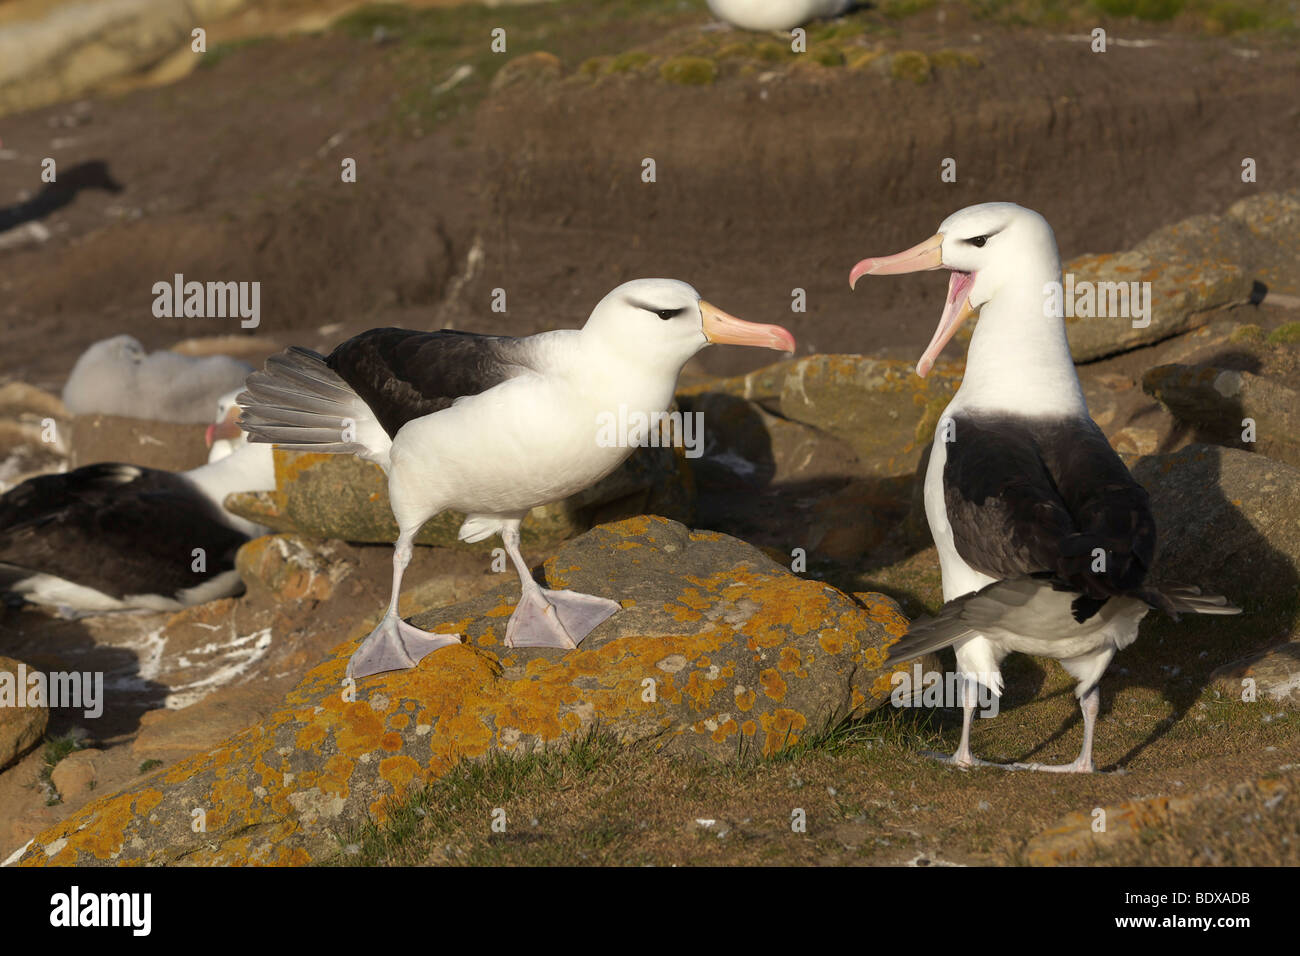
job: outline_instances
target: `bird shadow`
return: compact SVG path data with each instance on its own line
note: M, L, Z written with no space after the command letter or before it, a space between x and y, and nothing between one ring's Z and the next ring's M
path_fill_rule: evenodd
M77 165L60 173L55 182L47 183L37 195L25 201L0 208L0 233L10 230L26 223L43 219L74 202L79 192L89 189L98 189L114 194L122 192L124 188L110 173L107 162L102 160L92 160Z

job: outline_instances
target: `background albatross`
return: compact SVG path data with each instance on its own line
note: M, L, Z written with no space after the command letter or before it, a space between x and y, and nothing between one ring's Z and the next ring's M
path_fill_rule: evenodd
M1145 489L1134 480L1089 415L1070 352L1058 294L1062 271L1052 229L1040 214L1008 202L967 207L944 220L935 236L895 256L861 260L850 272L851 287L862 275L883 275L946 268L951 270L949 292L939 325L916 370L923 377L962 322L979 308L962 384L940 419L924 483L926 513L940 558L945 604L935 619L917 622L891 652L891 660L907 660L952 644L963 681L963 726L960 744L951 761L964 768L974 764L969 739L978 681L1000 696L1003 683L998 664L1012 651L1057 659L1076 680L1085 729L1079 758L1066 765L1016 764L1018 768L1091 773L1094 724L1099 708L1099 680L1116 652L1135 641L1140 621L1152 606L1170 613L1236 614L1223 597L1203 595L1196 588L1154 588L1143 584L1155 552L1156 532Z
M677 378L686 361L709 343L735 343L794 352L794 339L784 328L746 323L707 304L687 283L663 278L625 282L601 300L581 330L560 330L519 338L385 328L367 331L339 345L328 357L296 347L268 359L265 371L248 377L240 423L254 440L322 452L354 453L386 470L391 504L400 532L395 545L391 599L385 617L349 660L349 674L355 677L411 667L432 650L459 641L459 635L430 634L403 621L398 614L398 597L413 538L425 521L447 508L467 513L458 537L471 543L499 533L520 577L522 593L506 629L506 645L572 648L620 607L617 602L574 592L541 589L519 552L519 526L530 508L564 498L602 479L628 457L633 447L615 447L599 442L601 417L665 412L672 402Z

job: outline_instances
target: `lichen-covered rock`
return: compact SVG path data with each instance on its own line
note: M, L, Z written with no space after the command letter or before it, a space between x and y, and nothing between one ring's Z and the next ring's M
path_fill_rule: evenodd
M1184 795L1140 798L1101 808L1104 813L1105 829L1097 829L1096 822L1099 818L1094 810L1073 812L1029 841L1024 854L1029 865L1045 866L1086 864L1098 855L1141 839L1148 830L1176 825L1179 819L1196 814L1213 814L1218 809L1225 817L1245 799L1258 798L1266 810L1273 811L1289 796L1293 802L1297 777L1293 774L1278 778L1265 778L1231 785L1220 783L1211 785L1198 792ZM1285 813L1294 808L1285 806L1276 812Z
M1300 467L1300 394L1280 383L1248 372L1210 367L1172 364L1152 368L1143 377L1143 389L1163 404L1178 419L1198 428L1204 437L1217 442L1259 452Z
M731 759L742 753L773 754L834 722L887 701L892 686L885 651L908 627L896 604L879 594L853 599L832 587L791 574L742 541L644 516L600 527L565 545L544 567L546 584L618 598L624 609L595 630L577 650L506 649L501 640L519 588L513 581L466 603L417 615L412 620L423 628L463 634L465 643L428 655L417 668L366 679L350 694L344 680L346 660L375 620L359 622L352 635L290 694L282 709L208 753L194 756L92 804L39 836L22 859L25 864L187 863L192 864L306 864L336 850L335 835L370 818L383 819L390 799L448 770L457 760L554 744L598 726L626 742L645 741L662 750Z
M32 674L33 669L29 667L20 668L19 662L6 657L0 657L0 770L40 742L44 734L49 718L49 710L44 701L34 703L28 699L27 686L20 684L19 677Z
M1152 580L1193 584L1223 594L1250 613L1290 623L1300 609L1300 470L1264 456L1214 445L1193 444L1175 453L1145 457L1133 469L1134 476L1149 490L1158 532L1158 550Z
M1201 215L1158 230L1129 251L1077 257L1064 265L1068 289L1068 276L1073 276L1075 308L1083 303L1080 297L1089 290L1095 293L1095 305L1086 308L1090 315L1066 314L1067 333L1076 363L1108 356L1194 329L1208 322L1211 311L1229 304L1248 301L1254 281L1250 266L1264 240L1255 238L1241 221L1230 216ZM1139 321L1145 323L1137 328L1132 301L1127 310L1113 307L1123 299L1102 307L1104 283L1122 284L1126 294L1133 282L1150 283L1150 314Z
M1295 267L1295 250L1300 248L1300 186L1283 192L1267 193L1238 201L1227 212L1227 216L1243 225L1253 239L1259 240L1251 245L1252 257L1249 263L1253 277L1262 280L1272 291L1300 295L1300 278Z
M399 532L388 501L386 475L375 465L350 455L332 455L275 448L276 490L233 494L225 500L228 510L274 529L362 543L392 543ZM525 546L549 546L576 535L599 523L647 513L689 522L693 517L695 488L683 450L679 448L639 448L617 470L594 485L560 502L535 507L524 520L520 533ZM465 515L447 510L426 522L416 539L417 544L490 550L500 544L494 539L471 545L458 541L457 534Z
M929 444L941 413L960 384L962 365L941 361L925 380L915 375L915 363L855 355L815 355L798 361L785 372L779 408L784 417L815 427L848 443L858 454L863 475L894 476L914 473L922 450Z

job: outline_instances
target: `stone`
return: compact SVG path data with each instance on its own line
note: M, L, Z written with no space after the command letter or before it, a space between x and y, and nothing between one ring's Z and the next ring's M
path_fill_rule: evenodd
M1254 700L1261 702L1266 701L1291 707L1300 707L1300 638L1295 638L1216 669L1210 676L1210 688L1223 697L1240 701L1248 687L1253 690Z
M1283 384L1249 372L1205 366L1170 364L1151 369L1143 376L1143 390L1159 401L1179 420L1196 427L1204 438L1222 444L1252 450L1300 467L1300 394ZM1254 423L1254 441L1242 441L1247 427L1246 418Z
M960 384L962 363L940 362L925 380L915 375L915 363L894 359L881 359L855 355L815 355L798 361L786 371L780 399L780 413L786 418L812 426L843 441L857 452L861 475L898 476L915 473L921 454L933 437L939 417Z
M1066 326L1074 361L1086 362L1168 338L1207 324L1214 310L1249 299L1254 278L1246 266L1254 246L1244 226L1229 217L1196 216L1158 230L1132 249L1124 252L1080 256L1064 264L1063 271L1068 278L1072 274L1076 291L1084 280L1094 284L1099 302L1103 297L1096 284L1150 282L1149 323L1140 328L1134 328L1132 310L1127 315L1087 316L1067 315Z
M371 818L383 822L391 800L447 771L457 761L560 744L597 726L626 743L641 742L660 751L733 760L746 753L773 754L845 718L865 713L888 700L892 684L886 649L906 631L908 620L882 595L865 593L856 600L821 582L800 579L741 541L654 517L639 517L599 527L566 544L544 564L545 584L619 598L624 609L595 630L576 651L505 648L501 641L519 589L514 581L462 604L416 614L412 622L425 629L462 633L465 642L428 656L414 669L367 678L350 695L344 683L346 661L373 622L363 622L293 690L274 714L222 743L91 804L38 836L21 861L26 864L307 864L337 852L336 835ZM207 832L193 833L191 810L203 807Z
M63 802L70 802L82 798L93 790L98 779L98 770L96 762L100 755L93 749L76 750L61 760L51 771L50 780Z
M1026 846L1025 859L1031 865L1044 866L1065 865L1091 862L1097 855L1120 845L1141 840L1145 832L1174 825L1179 819L1199 813L1230 813L1246 799L1258 798L1266 809L1274 809L1295 787L1295 777L1281 779L1265 778L1231 785L1221 784L1212 785L1199 792L1185 795L1137 798L1101 808L1105 814L1105 830L1094 831L1094 810L1067 814L1058 824L1043 831L1031 839Z
M43 739L49 718L49 708L42 703L34 705L27 700L25 694L26 688L18 686L20 663L10 658L0 656L0 676L0 688L5 687L16 696L12 702L0 696L0 769L6 767L36 745ZM30 667L23 671L30 675Z
M350 455L334 455L278 449L274 451L276 482L275 491L232 494L226 500L227 509L278 531L287 531L360 543L392 543L399 533L387 497L387 478L380 467ZM534 508L523 522L520 535L525 546L551 545L581 533L597 523L645 513L689 521L693 515L695 488L682 448L638 448L614 473L563 501ZM500 546L496 537L471 545L456 538L465 515L448 510L426 522L416 540L417 544L487 550Z

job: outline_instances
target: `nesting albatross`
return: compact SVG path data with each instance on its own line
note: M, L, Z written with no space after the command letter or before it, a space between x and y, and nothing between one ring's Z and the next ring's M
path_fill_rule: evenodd
M55 607L78 615L136 609L173 610L232 595L242 587L234 563L235 552L247 539L267 532L265 527L226 511L222 502L229 493L275 488L271 447L245 444L230 433L234 450L211 458L209 464L179 473L121 463L95 463L64 473L33 477L0 496L0 591L15 594L32 603Z
M347 672L354 677L412 667L433 650L459 641L459 635L431 634L404 622L397 613L402 576L411 556L413 539L424 522L447 508L467 513L458 537L474 543L499 533L521 580L521 596L506 628L506 645L575 648L593 628L620 609L618 602L576 592L545 590L535 582L519 550L519 527L530 508L567 497L610 474L634 449L602 443L600 421L605 415L663 413L672 402L677 378L686 362L709 343L743 344L794 352L794 339L783 327L746 323L705 303L691 286L677 280L647 279L622 284L600 301L581 330L568 329L515 338L450 331L422 332L393 328L373 329L347 340L326 357L296 346L268 359L265 371L251 375L239 402L245 411L239 422L253 440L322 452L351 453L384 467L399 536L395 544L391 598L385 616L350 659Z
M979 309L962 384L940 419L925 479L924 503L941 564L944 606L934 619L917 622L891 651L890 660L905 661L952 644L963 686L963 727L959 747L949 761L964 768L977 763L969 748L976 680L1000 696L1003 683L998 664L1012 651L1057 659L1075 679L1083 718L1083 744L1077 760L1065 765L1015 764L1014 768L1091 773L1094 727L1100 701L1099 682L1115 653L1137 639L1139 623L1151 607L1170 613L1236 614L1223 598L1191 588L1154 588L1144 583L1155 552L1156 530L1145 489L1134 480L1090 416L1071 357L1058 294L1062 271L1052 229L1040 214L1011 203L989 203L964 208L946 219L935 236L898 255L861 260L850 272L851 286L863 275L886 275L944 268L951 270L948 297L938 326L916 369L923 378L963 321Z

